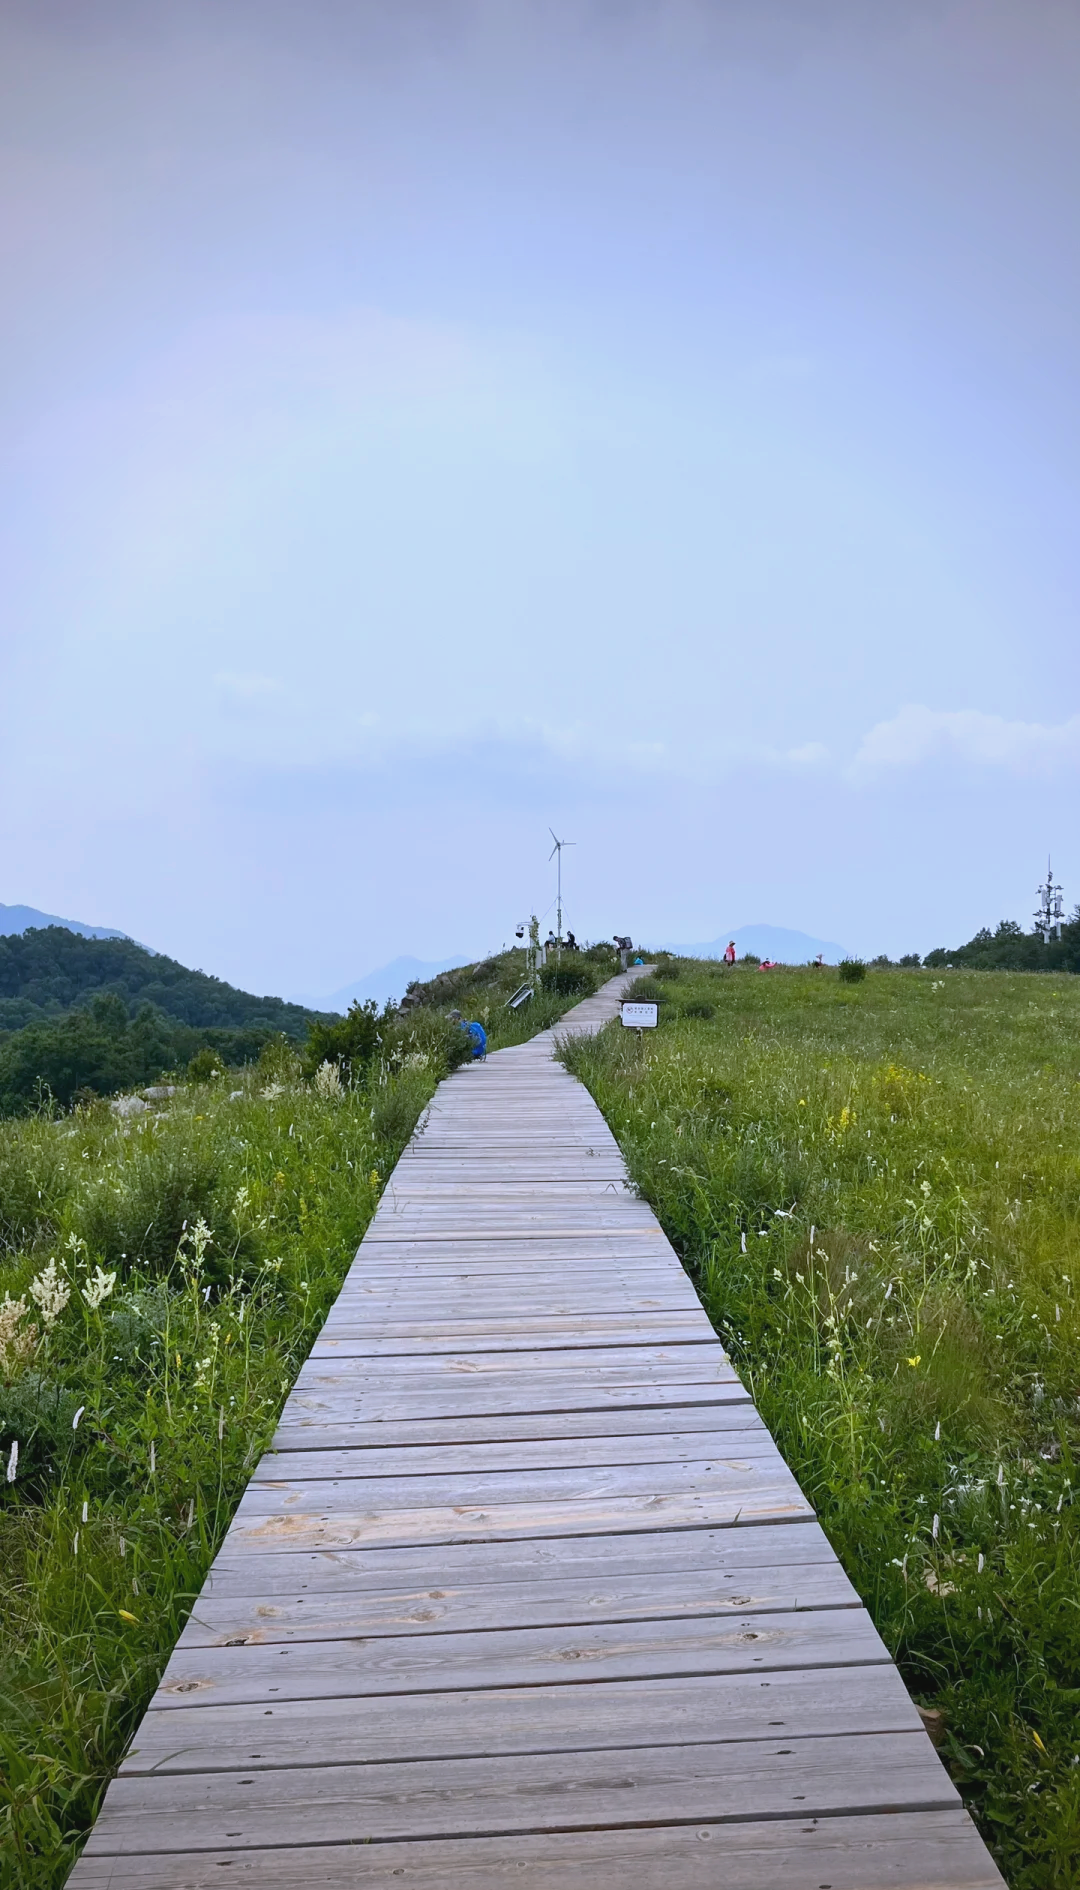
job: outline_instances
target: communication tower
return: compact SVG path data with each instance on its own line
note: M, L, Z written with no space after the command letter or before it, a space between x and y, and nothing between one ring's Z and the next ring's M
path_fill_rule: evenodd
M1049 857L1046 881L1038 887L1039 904L1034 915L1034 931L1047 943L1060 937L1064 917L1062 887L1054 881Z

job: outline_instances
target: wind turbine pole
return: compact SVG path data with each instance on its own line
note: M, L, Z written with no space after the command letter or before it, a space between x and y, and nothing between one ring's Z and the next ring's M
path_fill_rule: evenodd
M561 851L565 847L576 843L558 839L554 834L554 830L549 827L554 843L552 853L548 858L557 857L557 916L556 939L556 962L557 968L561 963L562 927L561 883Z

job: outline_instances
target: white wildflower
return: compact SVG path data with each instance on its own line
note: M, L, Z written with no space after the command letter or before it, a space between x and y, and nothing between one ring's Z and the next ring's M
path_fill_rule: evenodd
M11 1443L6 1472L6 1479L10 1484L16 1480L19 1452L19 1444L17 1438Z
M6 1290L0 1306L0 1375L10 1378L18 1368L32 1358L36 1350L38 1334L36 1324L22 1324L29 1309L26 1299L12 1300Z
M313 1083L316 1093L324 1100L336 1100L342 1098L343 1092L338 1065L328 1059L323 1061L315 1072Z
M73 1431L77 1429L86 1407L83 1405L76 1410L72 1420L72 1427Z
M29 1293L40 1313L45 1333L49 1332L70 1300L71 1288L65 1277L59 1272L55 1259L51 1257L44 1270L30 1282Z
M983 1553L979 1552L977 1563L977 1573L982 1574L985 1564L985 1558Z
M932 1523L932 1539L937 1542L939 1536L940 1520L939 1515L935 1514Z
M115 1271L107 1273L97 1264L93 1275L88 1274L81 1289L83 1301L88 1310L95 1311L113 1292L117 1276Z
M934 1437L935 1442L940 1441L941 1433L941 1426L940 1421L938 1421L935 1428Z

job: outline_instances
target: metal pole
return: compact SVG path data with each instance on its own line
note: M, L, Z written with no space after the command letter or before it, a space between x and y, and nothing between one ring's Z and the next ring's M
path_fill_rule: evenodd
M558 968L561 964L562 922L561 891L561 842L557 847L557 899L556 964Z

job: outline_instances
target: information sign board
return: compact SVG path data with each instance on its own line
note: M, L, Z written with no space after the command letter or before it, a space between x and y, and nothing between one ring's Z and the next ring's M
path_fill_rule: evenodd
M656 1028L658 1020L658 1007L656 1001L623 1001L621 1005L621 1021L624 1026L636 1028Z

